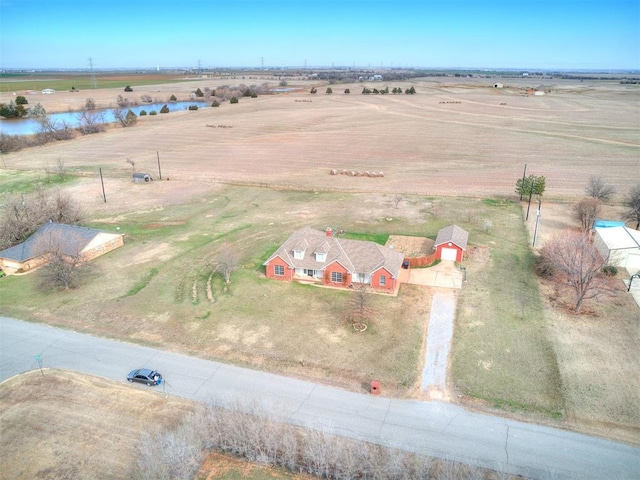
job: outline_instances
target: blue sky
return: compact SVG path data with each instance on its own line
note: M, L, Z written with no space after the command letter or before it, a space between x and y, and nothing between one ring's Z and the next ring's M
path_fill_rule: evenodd
M117 68L218 67L256 66L323 66L546 69L551 70L640 69L640 0L460 0L386 0L297 1L259 0L248 1L184 0L0 0L0 69L88 68L90 58L97 69Z

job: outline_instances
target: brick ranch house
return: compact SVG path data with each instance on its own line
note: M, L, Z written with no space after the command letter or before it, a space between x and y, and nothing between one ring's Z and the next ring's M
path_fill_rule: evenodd
M308 227L306 227L293 233L264 263L267 277L287 281L310 281L329 286L349 287L356 283L365 283L375 290L393 292L399 285L399 277L404 257L402 253L374 242L344 239L333 236L330 227L325 232Z
M95 229L78 226L48 222L44 224L24 242L4 250L0 251L0 266L7 274L27 272L47 263L52 251L58 251L67 256L81 256L85 262L124 245L123 235L105 232Z

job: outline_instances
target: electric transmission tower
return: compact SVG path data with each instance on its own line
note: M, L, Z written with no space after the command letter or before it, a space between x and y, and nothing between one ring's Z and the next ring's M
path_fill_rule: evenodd
M93 67L93 62L91 56L88 61L89 61L90 72L91 82L91 88L95 89L96 88L97 88L95 73Z

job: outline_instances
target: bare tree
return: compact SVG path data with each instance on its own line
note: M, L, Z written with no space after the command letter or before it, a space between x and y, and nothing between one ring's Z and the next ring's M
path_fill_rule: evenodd
M398 208L400 203L403 199L402 195L398 194L395 194L393 198L394 204L394 208Z
M78 118L80 123L79 127L81 132L85 134L90 134L102 132L105 128L103 119L104 117L102 113L96 113L95 111L87 110L86 109L78 114Z
M28 195L21 194L7 197L0 206L0 248L7 248L23 241L33 233L44 223L51 220L58 223L77 224L82 220L82 212L79 205L75 202L69 194L60 190L45 190L38 187L35 192Z
M606 184L602 178L597 176L591 176L588 184L585 191L588 196L603 202L608 202L612 198L616 191L615 187L611 185Z
M239 257L237 252L232 245L225 242L215 255L213 259L210 263L214 270L218 272L223 277L225 284L229 284L231 275L238 268L239 262Z
M348 302L348 317L354 325L359 325L366 326L373 313L371 298L370 286L362 281L361 283L354 283L354 291Z
M82 273L81 268L85 263L81 251L84 244L81 236L72 234L63 235L57 230L48 227L34 242L32 248L36 256L43 256L46 260L46 264L39 270L40 288L46 291L57 289L69 290L78 286L78 281Z
M95 110L96 108L96 104L94 99L92 98L87 98L85 104L85 108L88 110Z
M630 189L628 194L624 202L625 210L623 214L623 219L631 222L635 222L635 228L637 231L640 227L640 184L637 184Z
M128 163L132 166L133 172L135 172L135 161L129 158L127 158L126 161Z
M600 200L595 197L586 197L573 206L574 218L581 223L581 228L584 232L589 231L600 214L601 208Z
M554 276L559 285L564 285L571 291L573 298L573 307L575 311L579 312L585 300L592 299L609 290L609 282L602 270L606 263L591 241L588 233L569 231L557 235L541 249L541 263L547 265L550 271L556 272Z

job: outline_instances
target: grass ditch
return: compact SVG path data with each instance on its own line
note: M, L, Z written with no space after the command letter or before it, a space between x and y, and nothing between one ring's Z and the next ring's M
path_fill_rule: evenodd
M467 265L468 280L459 299L452 359L454 387L458 393L485 401L495 407L515 411L535 412L553 418L560 418L563 413L562 385L556 358L545 323L544 310L537 279L532 273L533 256L528 246L528 235L522 223L519 204L513 204L495 209L508 215L493 215L493 231L487 234L477 233L476 239L484 238L487 245L491 245L489 257L470 260Z

